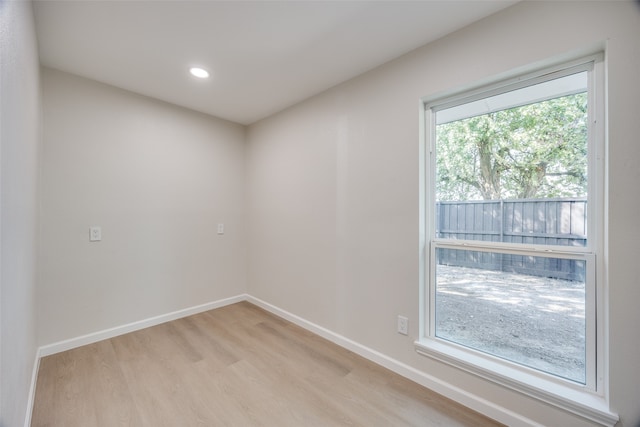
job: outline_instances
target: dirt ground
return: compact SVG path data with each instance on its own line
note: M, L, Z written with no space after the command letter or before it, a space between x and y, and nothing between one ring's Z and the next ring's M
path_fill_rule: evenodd
M443 338L579 382L585 382L585 294L584 283L487 270L439 265L438 270L436 325L437 335Z

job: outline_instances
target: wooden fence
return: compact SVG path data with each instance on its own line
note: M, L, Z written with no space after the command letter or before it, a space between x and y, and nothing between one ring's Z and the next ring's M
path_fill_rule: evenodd
M436 236L443 238L533 244L568 246L585 246L587 237L587 204L585 198L557 198L555 199L523 199L479 201L437 202L436 207ZM541 257L526 256L447 249L441 249L437 255L439 264L505 271L571 280L584 280L585 268L583 261Z

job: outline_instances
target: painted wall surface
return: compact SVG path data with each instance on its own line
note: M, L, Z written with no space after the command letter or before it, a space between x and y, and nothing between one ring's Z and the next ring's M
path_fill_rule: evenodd
M608 252L604 254L609 281L610 408L621 416L620 427L640 426L640 341L637 327L640 323L639 250L640 226L634 217L640 208L637 187L640 177L637 159L640 155L638 113L640 109L640 7L632 2L523 2L249 127L247 157L247 212L249 236L248 293L328 329L544 425L573 426L590 425L583 420L417 354L412 343L419 335L419 119L419 98L466 87L532 65L605 47L608 78ZM396 334L396 315L409 316L409 337Z
M29 391L36 352L36 316L35 297L37 277L37 261L40 131L40 97L39 66L31 3L9 1L0 3L0 174L1 193L0 204L0 408L0 425L10 427L24 425Z
M43 99L43 157L41 281L38 294L39 344L45 345L229 297L245 293L244 198L244 147L245 129L241 126L47 68L42 71ZM89 242L89 226L102 226L102 241ZM225 235L217 235L217 223L225 223Z

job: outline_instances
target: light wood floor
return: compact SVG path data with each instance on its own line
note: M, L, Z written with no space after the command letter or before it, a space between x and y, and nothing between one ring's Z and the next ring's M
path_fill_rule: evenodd
M279 426L468 426L495 426L499 424L465 408L251 304L243 302L43 358L38 375L32 426L90 426Z

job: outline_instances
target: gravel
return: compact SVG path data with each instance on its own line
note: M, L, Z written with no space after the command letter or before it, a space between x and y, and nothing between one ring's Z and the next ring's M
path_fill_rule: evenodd
M439 265L438 272L436 324L437 336L442 338L581 383L585 382L585 292L584 283L580 282L487 270Z

